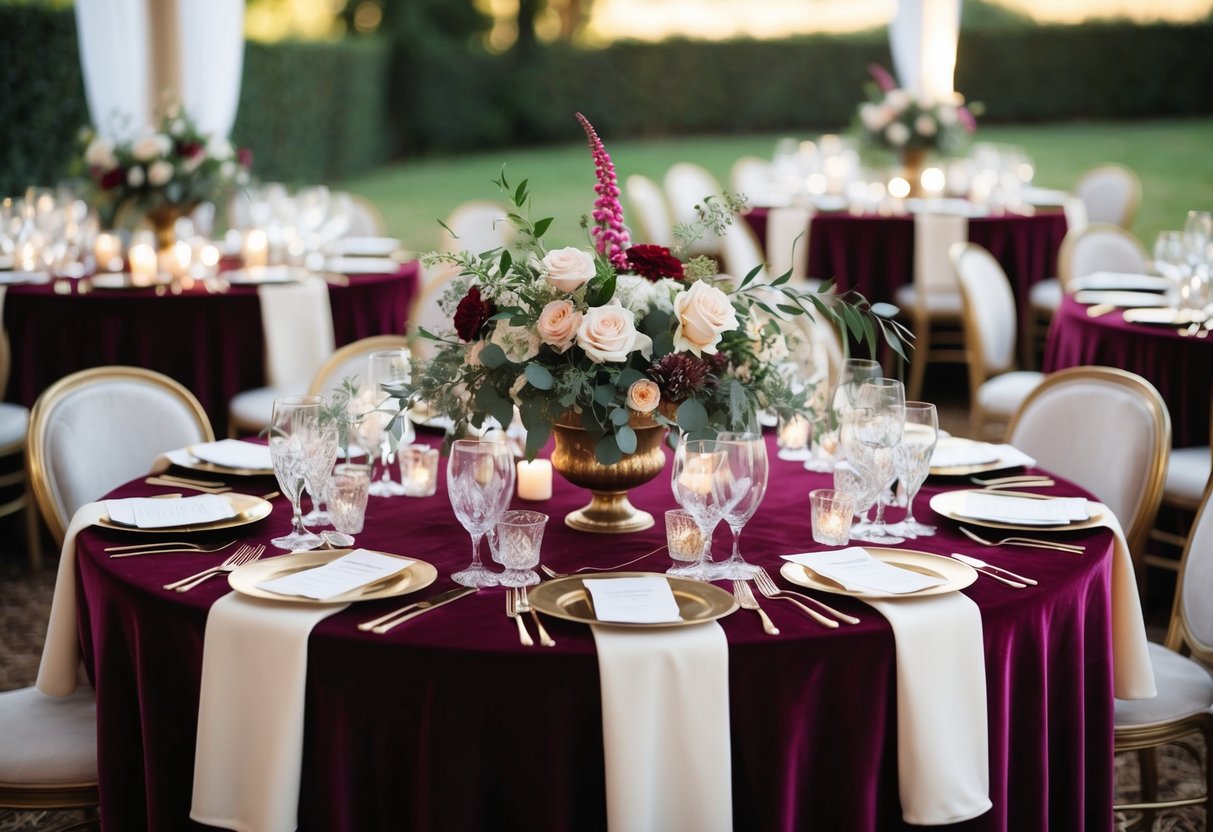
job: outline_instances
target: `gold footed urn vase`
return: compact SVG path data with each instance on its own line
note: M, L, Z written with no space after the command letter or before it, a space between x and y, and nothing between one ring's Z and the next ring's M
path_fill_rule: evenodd
M652 527L655 522L651 514L633 507L628 498L628 490L650 481L662 472L666 463L664 444L667 429L647 414L633 414L628 424L636 431L637 450L613 465L603 465L595 458L595 441L581 426L578 414L568 413L554 424L554 450L550 459L554 468L567 480L577 486L589 489L593 495L590 504L565 516L565 524L572 528L593 533L616 534L640 531Z
M155 232L157 251L166 252L172 249L176 241L176 234L175 227L177 220L192 213L197 206L196 202L188 204L174 204L163 202L146 211L145 216Z
M922 197L924 192L921 181L922 173L926 165L928 151L924 148L903 148L900 152L898 158L901 176L906 180L910 187L909 197Z

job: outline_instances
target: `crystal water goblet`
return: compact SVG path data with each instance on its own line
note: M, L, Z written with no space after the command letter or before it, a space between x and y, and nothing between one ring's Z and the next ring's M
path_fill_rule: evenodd
M507 444L499 442L462 439L452 443L447 465L447 483L448 495L456 517L471 536L472 554L470 566L451 575L452 579L461 585L482 587L499 585L499 576L485 567L480 559L480 543L485 534L497 523L508 504L513 491L515 472L512 454Z
M834 430L840 431L845 417L853 406L859 388L865 380L881 377L882 370L878 362L869 359L847 358L843 364L838 383L830 398L830 408ZM840 435L838 446L838 452L845 455L845 450L842 446Z
M702 580L714 580L720 577L718 565L711 562L710 542L713 532L737 497L736 491L739 481L732 476L727 463L727 444L716 440L690 440L681 443L675 453L672 474L672 489L676 500L695 520L704 538L703 552L699 563L692 567L688 576Z
M330 420L320 426L324 429L317 431L304 448L310 461L305 478L305 490L312 499L313 509L303 518L304 524L317 525L330 525L329 513L324 509L327 498L327 486L337 457L340 441L340 430L345 426Z
M769 465L765 442L760 433L744 432L721 432L716 438L727 445L726 460L731 476L736 480L734 488L735 498L726 511L724 519L731 529L733 539L731 556L719 566L722 578L743 580L752 579L757 573L757 567L745 561L741 554L739 544L740 536L744 527L756 512L766 493L769 471Z
M391 470L395 457L395 447L399 444L409 444L412 440L413 434L411 422L398 413L400 409L398 400L385 390L383 386L407 383L410 377L410 356L408 350L402 348L372 352L368 358L367 386L370 392L367 398L374 406L374 411L367 416L372 421L367 439L376 438L382 470L380 478L372 483L370 493L375 496L401 496L407 492L403 485L391 479ZM394 437L388 430L394 424L401 434ZM368 453L372 452L375 446L367 447ZM374 422L378 422L380 429L376 431Z
M311 549L321 544L322 539L304 527L300 506L301 494L307 476L310 460L307 450L309 443L315 442L321 429L321 417L324 401L321 396L290 396L274 399L270 428L269 448L274 472L281 491L289 500L292 508L292 530L288 534L272 539L271 543L278 548L290 551Z
M875 477L877 499L875 516L870 523L862 523L852 533L852 537L887 545L903 542L904 538L900 538L889 531L884 522L885 501L879 498L892 483L895 476L891 450L900 441L904 425L904 388L901 382L894 379L878 378L864 381L857 394L852 416L855 441L872 452L873 465L864 472Z
M904 406L904 430L900 441L893 449L893 461L896 476L905 488L907 513L902 521L890 527L891 533L911 538L931 536L936 533L936 527L917 521L914 516L914 500L929 473L930 461L938 439L938 418L936 405L924 402L907 401Z

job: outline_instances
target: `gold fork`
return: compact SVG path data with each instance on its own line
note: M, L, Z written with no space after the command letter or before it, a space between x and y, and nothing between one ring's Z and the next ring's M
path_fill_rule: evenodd
M507 589L506 593L506 612L507 616L516 622L519 634L521 644L529 647L535 645L527 631L521 616L517 613L517 604L515 596L516 590L511 589Z
M183 579L164 585L163 589L185 592L204 582L211 577L224 573L229 573L240 566L258 559L265 550L265 545L250 546L246 544L226 559L219 565Z
M137 546L123 547L112 547L105 550L111 558L120 558L145 555L178 552L188 552L209 553L218 552L231 546L236 541L230 541L214 547L205 547L195 544L180 542L176 542L157 544L142 544Z
M538 613L530 603L526 585L517 589L517 611L520 613L530 613L535 624L540 638L541 645L547 647L551 647L555 646L555 642L550 636L543 625Z
M759 605L748 584L742 580L734 580L732 583L735 597L743 609L752 610L759 614L765 634L770 635L779 635L780 631L773 623L765 612Z
M617 571L625 567L636 563L667 548L666 544L626 562L613 566L608 567L586 566L578 568L568 573L562 573L554 571L544 564L539 564L539 569L550 578L554 579L568 577L575 574L588 571L599 571L604 572Z
M760 592L764 597L774 600L785 600L795 604L816 621L824 626L834 628L838 626L838 622L821 615L817 612L801 603L799 599L811 602L835 617L839 620L852 624L861 623L859 618L843 613L807 595L780 589L763 567L758 567L754 581Z
M987 540L961 525L959 530L973 541L986 546L1015 545L1061 551L1077 554L1085 554L1085 546L1031 538L1011 536L994 541Z

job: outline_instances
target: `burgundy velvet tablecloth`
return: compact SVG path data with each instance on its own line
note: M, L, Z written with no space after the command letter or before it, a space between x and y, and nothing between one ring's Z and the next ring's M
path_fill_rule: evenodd
M814 215L810 222L808 238L808 277L822 279L835 278L840 290L856 290L872 301L892 301L897 288L913 282L914 244L914 222L912 216L858 216L843 212L822 212ZM1021 324L1021 340L1027 337L1030 316L1029 291L1033 284L1056 274L1058 250L1066 232L1066 220L1063 211L1041 209L1031 215L1005 214L969 218L969 240L988 249L1006 271L1016 297ZM764 241L768 209L756 208L746 214L746 219Z
M1043 369L1047 372L1078 366L1097 365L1117 367L1142 376L1156 387L1166 404L1171 418L1173 446L1180 447L1209 445L1210 415L1213 404L1213 337L1204 338L1181 336L1176 327L1127 323L1120 310L1091 319L1086 313L1086 307L1067 295L1055 316L1049 333Z
M319 623L310 637L300 830L604 829L606 814L597 658L588 626L548 619L556 648L521 648L500 589L489 589L379 636L359 632L354 625L399 606L400 598L358 604ZM1101 529L1067 535L1087 545L1086 556L1031 550L979 550L927 507L930 488L920 496L919 520L940 522L941 534L916 545L933 552L970 551L1039 579L1040 587L1018 592L983 577L964 591L981 609L986 654L992 811L950 830L1074 830L1111 828L1112 716L1109 597L1111 534ZM828 602L863 619L861 624L827 631L786 603L764 603L783 635L766 636L756 615L741 610L721 621L728 640L735 828L746 830L903 830L898 796L894 648L891 630L880 614L856 599L831 595ZM91 528L79 536L80 627L88 669L96 681L102 821L109 830L199 828L188 821L204 628L208 607L228 589L217 578L184 595L161 590L160 585L216 562L222 555L182 554L110 560L101 548L141 536ZM469 559L469 544L441 487L432 499L373 498L360 546L420 557L437 565L440 577L422 596L451 587L449 574ZM745 554L776 573L783 553L812 550L806 492L825 481L794 463L773 461L769 493L742 537ZM535 506L551 514L542 559L557 570L620 563L663 544L663 526L629 536L594 536L565 528L562 515L585 502L585 493L558 480L555 499ZM632 491L633 502L657 515L673 505L667 477ZM270 518L244 530L245 539L263 542L288 528L289 508L279 499ZM638 566L662 571L669 563L661 552ZM139 482L119 489L121 496L153 492ZM269 482L247 484L246 492L270 491ZM716 551L726 553L725 534L717 534Z
M180 295L157 296L152 289L111 291L96 289L85 294L59 295L48 284L9 286L4 306L4 323L12 343L12 375L5 399L30 406L49 385L68 374L91 367L116 364L137 366L159 371L181 382L198 397L218 436L226 433L228 401L238 392L266 385L264 344L257 287L237 284L224 294L210 294L200 285ZM405 332L410 305L417 292L419 263L404 263L395 274L349 276L347 285L328 285L337 347L370 335Z

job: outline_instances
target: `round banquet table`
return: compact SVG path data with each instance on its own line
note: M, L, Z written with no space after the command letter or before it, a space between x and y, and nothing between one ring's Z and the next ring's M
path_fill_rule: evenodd
M1202 446L1210 444L1210 414L1213 401L1213 337L1180 336L1177 327L1125 322L1120 310L1093 318L1086 314L1087 307L1067 295L1054 317L1050 330L1044 360L1044 371L1049 372L1076 366L1097 365L1117 367L1142 376L1156 387L1166 404L1171 418L1174 447Z
M355 625L400 606L401 598L362 602L324 620L312 630L309 643L299 828L303 830L448 829L603 829L606 821L601 705L594 640L585 625L547 617L555 648L522 648L499 589L487 589L381 635L359 632ZM950 484L932 484L919 495L918 519L940 524L940 534L902 547L975 553L1039 579L1040 587L1017 591L984 577L962 591L981 608L986 659L992 809L976 819L947 828L960 830L1109 829L1112 823L1112 691L1110 633L1111 533L1102 528L1063 535L1088 547L1084 557L1052 551L978 549L926 506L929 495ZM757 616L742 609L721 620L728 644L734 828L766 830L903 830L898 793L894 649L891 629L880 615L856 598L819 596L863 621L827 631L789 604L763 604L783 635L765 636ZM218 562L219 555L185 553L110 560L102 549L148 537L92 527L78 536L78 606L85 665L96 685L102 823L110 830L205 828L188 821L204 633L208 608L229 589L214 579L185 594L163 591L160 585ZM427 559L440 575L423 597L453 586L448 576L469 559L469 539L454 519L442 481L434 498L373 498L358 546ZM779 554L819 549L808 533L807 492L826 478L773 458L769 494L742 536L744 553L778 577ZM617 564L663 545L662 525L628 536L597 536L570 530L560 520L588 495L558 480L554 499L536 506L550 515L542 560L558 571ZM242 540L265 542L289 526L289 507L279 497L269 518L242 529ZM633 503L657 514L674 505L666 476L633 490ZM669 559L660 551L630 569L665 570ZM140 480L117 489L115 497L157 493ZM250 494L271 490L272 480L241 484ZM211 533L199 539L231 540L231 530ZM726 534L717 533L716 552L726 552ZM1057 493L1081 493L1060 480Z
M85 293L57 294L52 284L8 286L3 306L5 328L11 341L12 373L5 400L31 406L43 390L63 376L83 369L107 365L131 365L158 371L178 380L197 396L219 437L226 434L228 401L240 391L266 386L264 344L259 298L256 285L234 285L223 293L211 294L200 283L178 295L157 295L154 289L95 290ZM372 335L405 332L410 306L417 291L420 269L416 261L402 264L393 274L355 275L328 285L336 347Z

